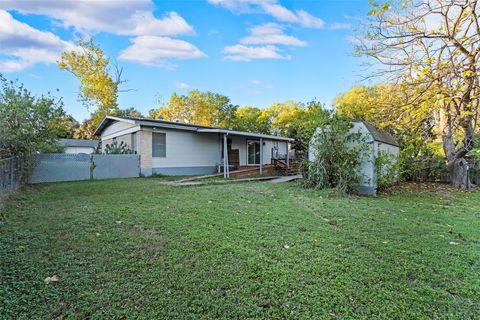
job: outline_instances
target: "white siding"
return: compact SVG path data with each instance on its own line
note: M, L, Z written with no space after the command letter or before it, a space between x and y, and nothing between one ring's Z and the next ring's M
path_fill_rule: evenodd
M220 146L218 134L201 134L194 132L178 130L162 129L157 129L153 131L166 133L166 157L162 158L152 158L152 168L194 167L214 166L220 163Z
M287 151L287 142L283 141L263 140L265 141L264 150L264 164L270 164L271 162L272 154L274 154L277 152L274 150L277 150L278 154L282 155L286 155Z
M365 152L363 161L360 166L360 172L362 179L360 185L367 186L375 186L375 169L374 162L375 164L376 147L372 136L365 125L361 122L354 122L351 131L361 133L363 138L368 147L368 151Z
M93 153L94 148L88 147L66 147L64 151L64 153L71 154L75 154L82 153L89 154Z
M400 152L399 147L384 143L378 142L378 150L380 151L384 151L388 152L393 155L393 156L398 157Z
M141 128L133 124L119 121L111 124L103 130L102 135L101 133L102 140L108 139L119 136L124 135L133 131L139 130Z

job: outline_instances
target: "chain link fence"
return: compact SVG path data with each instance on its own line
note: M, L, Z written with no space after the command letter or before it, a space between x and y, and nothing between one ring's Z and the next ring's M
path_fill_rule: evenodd
M15 157L9 157L11 158L0 159L0 204L9 195L19 188L20 188L22 181L21 177L22 169L22 162L19 158Z
M33 156L33 165L32 172L30 176L29 183L33 184L55 182L119 178L139 177L140 173L140 160L139 155L133 154L124 155L116 154L105 155L89 154L52 154L37 154Z

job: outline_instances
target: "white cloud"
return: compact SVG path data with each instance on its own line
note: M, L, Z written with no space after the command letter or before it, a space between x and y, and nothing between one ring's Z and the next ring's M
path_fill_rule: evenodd
M236 45L224 47L223 51L226 55L224 59L236 61L250 61L254 59L291 59L290 55L283 55L279 53L279 48L275 46L271 45L263 46L246 46L238 44Z
M140 36L131 40L132 44L120 53L119 59L136 62L147 65L171 68L175 66L168 61L171 59L175 59L180 60L206 58L206 54L201 51L194 45L186 41L174 39L168 37L148 36Z
M13 57L6 60L0 60L0 72L17 72L38 63L55 63L59 57L60 53L66 50L74 50L76 47L72 43L62 40L57 36L50 32L41 31L32 27L13 18L11 14L4 10L0 10L0 53L5 55Z
M169 12L159 19L152 14L155 7L151 0L126 0L118 1L108 0L104 1L92 0L73 0L69 1L47 0L28 1L8 0L2 0L0 3L0 9L17 11L23 14L35 14L47 16L51 18L63 27L69 28L71 27L80 32L105 32L122 35L133 35L137 36L144 35L169 36L183 34L194 34L193 28L179 15L175 12Z
M313 16L303 10L298 10L296 11L299 22L302 26L309 28L315 28L319 29L324 27L325 23L322 19Z
M296 14L295 13L276 3L265 2L261 4L261 6L266 13L281 21L288 22L298 22L298 18Z
M283 22L296 23L308 28L323 28L325 24L323 20L310 14L303 10L290 10L278 3L278 0L207 0L212 4L224 7L235 13L260 13L267 14Z
M258 87L258 86L262 87L266 89L272 89L273 87L273 85L269 83L265 83L259 80L255 79L254 79L250 81L250 83Z
M330 24L329 29L332 30L347 30L352 28L350 27L352 27L350 23L336 23L338 22Z
M241 39L239 43L246 44L278 44L294 46L305 46L307 43L297 38L283 33L283 27L277 24L273 23L267 23L262 25L255 27L250 30L250 35Z
M179 89L190 89L191 87L192 86L188 84L183 82L175 82L175 87Z
M251 94L261 94L267 90L273 89L273 85L268 83L265 83L259 80L255 79L252 80L251 79L247 85L240 85L235 87L237 90L245 92Z

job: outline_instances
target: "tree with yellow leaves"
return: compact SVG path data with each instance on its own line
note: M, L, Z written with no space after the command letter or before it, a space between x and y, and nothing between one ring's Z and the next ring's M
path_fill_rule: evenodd
M390 83L383 83L373 86L355 86L348 91L337 96L333 102L336 113L350 118L364 120L383 130L390 132L396 136L402 150L401 156L405 161L412 160L422 157L440 156L444 155L442 148L441 135L441 129L435 125L435 113L430 111L426 112L429 108L416 105L409 105L409 98L410 93L407 87Z
M91 138L93 131L105 116L116 113L119 110L117 102L119 89L119 85L125 81L121 79L122 75L122 69L115 68L114 72L111 71L111 64L110 59L106 57L102 49L95 45L92 40L85 41L81 39L78 43L77 49L67 52L63 52L60 59L57 63L60 69L68 71L74 75L79 80L80 84L79 99L88 108L95 107L91 119L82 124L80 131L77 135L83 138Z
M402 115L412 118L421 117L427 114L434 115L439 122L437 127L441 129L443 147L448 164L453 185L460 188L468 188L470 184L468 178L468 164L465 157L474 147L474 134L478 130L477 121L480 114L480 71L478 67L480 56L480 23L479 19L480 9L476 0L426 0L422 1L408 0L394 0L390 1L373 1L373 8L370 12L371 19L365 25L365 34L358 39L357 52L372 58L374 62L372 66L379 71L373 74L403 87L408 94L408 101L399 107Z

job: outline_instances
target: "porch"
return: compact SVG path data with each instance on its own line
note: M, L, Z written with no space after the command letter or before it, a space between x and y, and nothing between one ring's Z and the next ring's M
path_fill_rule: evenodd
M293 139L281 137L219 129L204 129L198 132L215 132L219 133L221 154L220 161L218 164L218 173L223 173L223 178L229 178L231 174L237 176L258 175L262 175L276 171L279 167L277 160L283 159L288 169L290 162L290 149Z

